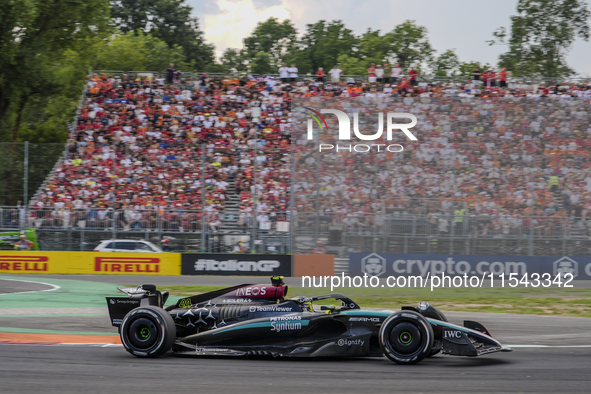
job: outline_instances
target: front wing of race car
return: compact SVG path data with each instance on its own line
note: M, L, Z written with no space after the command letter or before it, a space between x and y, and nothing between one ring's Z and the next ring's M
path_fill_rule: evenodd
M484 327L475 322L469 321L465 321L463 326L458 325L429 318L427 319L434 330L436 337L438 337L437 331L441 337L441 354L473 357L496 352L510 352L512 349L503 345L497 340L492 337ZM476 327L484 329L477 331Z

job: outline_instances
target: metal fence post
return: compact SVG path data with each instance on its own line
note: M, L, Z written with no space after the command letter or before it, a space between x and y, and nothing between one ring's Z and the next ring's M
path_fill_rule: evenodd
M534 255L534 250L533 239L535 235L535 231L534 222L535 218L530 218L530 231L528 239L528 253L529 257Z
M116 201L117 181L115 177L116 167L116 161L117 157L116 152L114 147L113 149L113 153L111 153L113 159L112 170L111 174L113 182L113 197L112 202L113 200L111 211L113 216L112 219L112 239L116 239L116 235L117 219L118 213L116 209Z
M201 200L201 252L206 252L205 245L206 241L205 239L206 235L205 233L206 229L206 225L205 220L206 220L205 213L205 194L206 190L205 185L205 143L201 143L201 195L202 193Z
M67 235L67 242L66 251L72 251L72 228L68 226L66 229Z
M451 255L453 255L454 251L454 239L456 238L456 234L455 233L451 233L453 234L449 237L449 248L450 246L449 253ZM453 222L453 225L455 229L455 222Z
M320 164L319 150L315 150L315 156L314 165L316 166L315 177L315 201L314 236L315 239L313 240L312 245L315 245L318 240L319 242L319 216L320 212L319 201L319 175L321 167ZM319 135L318 137L318 144L319 142Z
M296 180L296 157L294 151L291 152L290 161L292 166L292 170L290 180L290 194L289 198L290 202L289 215L288 219L290 223L289 227L290 243L290 249L289 253L294 254L295 252L295 234L296 228L294 207L296 206L294 201L295 197L295 189L294 185Z
M24 147L24 171L23 194L23 204L24 216L21 222L21 230L24 230L26 228L28 213L28 177L29 167L28 163L29 159L29 142L25 140Z
M258 224L257 220L258 214L258 202L257 198L258 194L257 181L257 146L258 144L257 133L255 130L255 139L253 155L253 191L252 195L253 201L253 220L251 240L251 252L254 253L256 252L255 242L257 238L257 226Z

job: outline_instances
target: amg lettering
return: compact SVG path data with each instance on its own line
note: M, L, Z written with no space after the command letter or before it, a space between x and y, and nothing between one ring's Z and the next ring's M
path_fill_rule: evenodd
M352 317L348 319L350 320L348 321L353 321L374 322L380 322L380 319L378 318L359 317Z

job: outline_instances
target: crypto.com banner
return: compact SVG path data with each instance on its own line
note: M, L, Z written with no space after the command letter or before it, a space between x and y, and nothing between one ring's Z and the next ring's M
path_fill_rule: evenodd
M504 256L482 255L447 255L425 254L407 254L349 253L349 275L365 275L382 277L393 276L413 276L417 275L423 277L439 275L443 273L448 276L480 276L492 273L496 279L503 274L508 277L511 273L521 276L535 274L549 274L553 277L570 273L577 280L591 280L591 256L576 256L572 257L560 256Z

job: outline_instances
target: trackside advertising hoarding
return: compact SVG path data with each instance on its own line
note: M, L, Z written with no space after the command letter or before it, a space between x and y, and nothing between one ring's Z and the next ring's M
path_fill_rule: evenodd
M0 273L33 274L71 274L148 275L180 275L180 254L176 253L113 253L97 252L17 251L0 251Z
M419 276L423 277L443 274L450 276L476 275L480 276L491 273L497 275L514 273L520 275L537 273L541 275L547 273L553 276L571 273L576 280L591 280L591 256L577 256L573 257L559 256L506 256L484 255L450 255L428 254L393 254L371 253L349 253L349 275L367 275L380 277L397 276Z
M267 276L276 275L291 276L292 272L292 255L286 255L238 254L233 255L229 254L183 254L181 263L182 267L181 271L182 275L229 275L252 276Z

